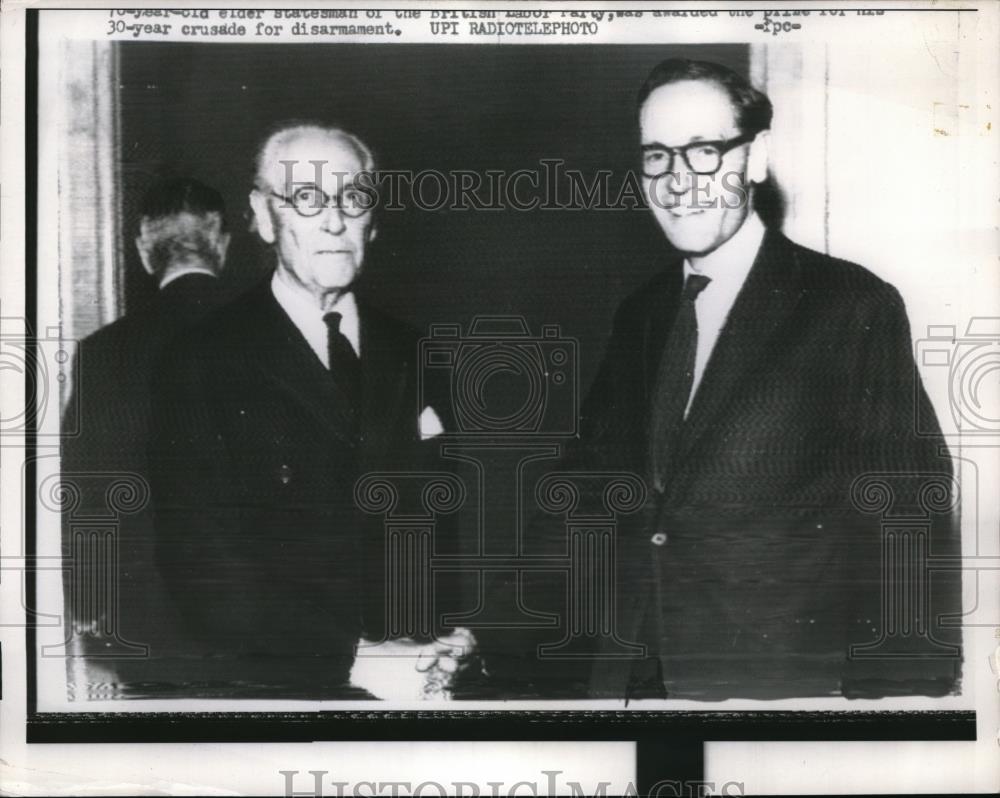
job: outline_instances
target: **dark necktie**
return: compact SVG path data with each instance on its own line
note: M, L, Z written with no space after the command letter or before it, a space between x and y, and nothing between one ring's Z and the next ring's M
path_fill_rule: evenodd
M659 493L663 491L669 477L679 440L685 412L692 391L698 336L695 300L710 282L710 278L692 273L686 279L682 292L679 310L661 356L651 410L649 463L654 487Z
M328 346L329 368L336 382L345 390L353 405L356 405L360 397L361 387L361 374L360 361L350 342L340 330L342 315L338 312L330 312L323 317L328 329Z

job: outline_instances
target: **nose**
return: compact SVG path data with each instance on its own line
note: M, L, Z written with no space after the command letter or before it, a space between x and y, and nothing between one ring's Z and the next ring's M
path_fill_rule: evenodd
M682 195L690 191L696 179L695 174L688 169L685 165L676 163L671 165L671 170L663 178L667 190L674 195Z
M682 168L676 172L673 169L652 180L650 188L650 199L658 207L667 210L679 207L685 202L685 196L689 194L694 186L695 177L689 170Z
M342 211L336 204L331 204L322 211L321 218L321 228L326 232L336 235L342 234L346 228Z

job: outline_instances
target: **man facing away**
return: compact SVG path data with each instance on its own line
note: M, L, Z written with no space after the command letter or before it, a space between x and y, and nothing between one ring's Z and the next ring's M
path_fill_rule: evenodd
M74 364L77 392L68 405L65 429L79 429L79 434L65 440L62 465L63 478L78 485L82 505L75 511L80 517L109 515L107 491L121 477L147 482L149 477L146 455L150 422L150 384L156 359L180 331L195 324L220 304L219 278L223 270L229 241L223 198L216 190L196 180L184 177L164 180L152 185L143 198L136 246L143 266L158 287L150 305L127 314L81 341ZM150 657L162 656L174 624L162 613L161 588L152 561L152 533L150 515L143 507L136 513L121 514L115 534L117 553L116 598L110 608L95 593L103 588L82 570L71 571L67 600L84 653L102 653L102 661L116 672L119 682L142 681L147 658L114 654L133 654L148 645ZM83 550L69 537L73 527L67 526L67 553L81 569L87 568ZM146 487L138 487L137 495L149 495ZM98 602L85 598L94 593Z
M152 459L157 532L157 562L191 636L189 651L222 682L247 684L253 690L311 697L346 695L358 641L379 642L385 637L384 542L380 519L364 519L355 503L355 483L366 472L419 470L423 455L420 438L441 423L433 408L417 408L417 332L378 311L354 291L376 231L371 194L362 190L358 178L376 168L371 150L360 138L344 130L316 123L291 122L277 126L257 150L255 182L249 198L258 235L275 251L275 270L255 288L198 327L169 353L158 373ZM394 671L401 679L415 666L404 656ZM377 693L381 686L354 679Z
M603 656L595 662L590 692L597 697L651 696L706 699L822 695L941 694L953 689L960 655L938 623L940 613L958 611L957 582L921 574L904 586L930 597L915 611L930 656L862 659L847 652L893 632L882 613L881 591L904 587L882 584L882 534L878 518L862 513L851 499L856 479L874 473L937 479L950 490L951 468L940 434L916 436L913 402L927 400L913 364L907 315L898 291L862 267L803 248L763 224L756 208L759 186L767 177L770 101L741 77L714 63L669 59L653 69L639 93L640 160L647 202L674 254L665 254L654 278L624 301L616 316L604 362L583 411L582 436L587 462L642 474L651 492L643 513L620 529L616 634L647 646L648 658L638 662ZM948 517L937 517L930 547L935 554L957 551L956 528ZM916 505L918 490L902 501Z

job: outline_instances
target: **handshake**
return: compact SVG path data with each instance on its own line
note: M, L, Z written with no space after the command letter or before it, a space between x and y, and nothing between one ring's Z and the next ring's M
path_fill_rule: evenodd
M361 639L356 648L355 659L350 676L351 685L362 688L377 698L385 700L449 700L452 696L452 687L456 676L469 668L475 658L476 639L470 630L459 627L450 634L428 643L420 643L408 638L389 640L376 643Z

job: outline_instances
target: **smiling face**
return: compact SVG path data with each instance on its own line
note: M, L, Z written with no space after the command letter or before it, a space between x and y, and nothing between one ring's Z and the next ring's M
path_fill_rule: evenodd
M362 155L349 139L337 133L310 128L291 133L269 150L268 161L258 173L257 186L249 196L259 234L266 243L273 245L277 255L279 277L313 295L322 306L349 289L361 271L367 244L374 236L371 212L355 218L344 214L333 201L313 216L303 216L285 198L306 186L315 186L332 198L339 197L365 167Z
M759 138L751 143L735 147L723 155L720 168L713 176L692 173L681 156L676 154L670 173L657 178L642 178L647 200L657 221L671 244L681 251L693 255L704 255L713 251L734 235L749 215L751 204L745 186L766 177L766 153L764 142ZM735 109L726 91L712 81L685 80L663 85L652 91L640 109L639 119L642 147L680 147L699 141L727 141L741 136Z

